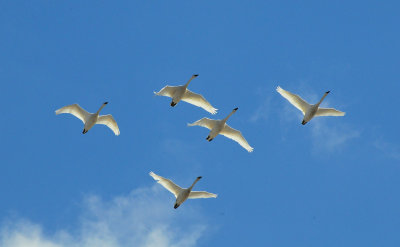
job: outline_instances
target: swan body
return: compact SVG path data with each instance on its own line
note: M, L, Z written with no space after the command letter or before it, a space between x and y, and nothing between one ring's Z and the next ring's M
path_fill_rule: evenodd
M314 104L309 104L298 95L292 93L285 90L278 86L276 90L279 93L293 105L297 108L303 113L304 117L302 123L304 125L316 116L344 116L345 112L340 111L333 108L323 108L319 107L319 106L325 98L330 92L330 91L325 92L325 93L318 103Z
M195 93L187 89L188 86L191 81L192 80L198 76L199 75L193 75L185 85L177 86L170 86L168 85L163 88L158 92L154 92L155 95L164 96L166 96L172 98L171 105L173 107L178 103L181 101L185 101L186 102L202 108L212 114L216 114L217 113L217 109L212 106L202 95L198 94Z
M230 116L234 114L238 109L239 108L235 108L227 117L221 120L215 120L207 118L203 118L193 123L187 125L190 126L199 126L207 128L210 130L209 134L206 139L206 140L211 141L218 135L220 134L237 142L238 143L249 152L253 152L253 149L248 143L241 133L241 132L237 130L232 128L228 125L227 126L226 122Z
M149 175L160 184L169 191L176 197L176 201L174 207L176 209L185 201L188 199L209 198L216 198L217 194L210 193L205 191L192 191L193 186L202 178L201 176L196 178L196 179L193 183L189 188L182 188L180 187L170 180L165 178L158 175L153 172L150 172Z
M120 133L118 126L115 120L112 116L113 115L99 115L100 111L109 103L105 102L96 113L90 113L85 110L78 105L79 104L74 104L63 107L55 111L56 115L58 115L64 113L69 113L73 115L82 121L84 124L83 134L87 133L95 124L101 124L105 125L111 129L117 137Z

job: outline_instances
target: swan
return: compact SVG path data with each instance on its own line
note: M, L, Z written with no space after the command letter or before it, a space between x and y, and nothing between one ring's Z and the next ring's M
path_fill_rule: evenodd
M192 191L193 186L202 178L201 176L197 177L195 181L193 183L189 188L182 188L177 185L170 180L155 174L154 172L150 172L149 175L155 180L159 183L165 188L172 193L173 193L176 198L176 201L174 207L176 209L185 201L188 199L209 198L216 198L217 194L210 193L205 191Z
M105 125L111 129L117 137L120 133L118 126L114 118L110 114L106 115L100 115L99 117L99 113L108 103L109 102L105 102L96 113L90 113L85 110L78 105L79 104L74 104L63 107L55 111L56 115L58 115L64 113L69 113L80 119L84 124L83 134L87 133L95 124L101 124Z
M319 106L324 99L330 92L330 91L325 92L325 93L318 103L312 105L308 103L299 96L283 89L279 86L276 89L278 93L279 93L285 98L293 105L297 108L303 113L304 117L302 123L302 125L304 125L312 119L313 117L318 116L344 116L346 112L339 111L333 108L323 108L319 107Z
M170 86L168 85L163 88L158 92L154 92L154 95L171 97L172 98L171 105L173 107L181 100L194 105L200 107L209 112L212 114L216 114L217 113L217 109L212 106L202 95L198 94L195 93L187 89L188 86L191 81L199 75L195 74L189 80L185 85L177 86Z
M253 152L253 149L242 135L240 131L237 130L232 128L226 124L226 122L230 116L234 114L238 109L239 108L235 108L227 117L221 120L215 120L207 118L203 118L193 123L187 125L190 126L199 126L207 128L211 131L210 132L206 139L206 140L211 141L219 134L220 134L237 142L238 143L249 152Z

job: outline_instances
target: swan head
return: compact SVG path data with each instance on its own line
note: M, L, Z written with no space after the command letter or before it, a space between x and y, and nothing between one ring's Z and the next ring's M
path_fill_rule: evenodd
M203 177L201 176L197 177L197 180L199 180Z
M234 110L233 108L233 111L237 111L238 109L238 108L237 106Z
M107 102L102 103L105 105L109 103Z
M325 94L329 94L330 92L331 91L327 91L326 93L325 91Z
M197 77L198 75L199 74L195 74L191 77Z

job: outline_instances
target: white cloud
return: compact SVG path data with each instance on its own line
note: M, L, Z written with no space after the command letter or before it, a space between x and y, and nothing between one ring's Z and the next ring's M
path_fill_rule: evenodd
M360 131L349 125L341 123L337 123L337 120L334 126L332 122L331 124L326 124L330 120L328 116L327 119L315 119L311 120L312 122L307 124L312 125L311 129L313 141L313 145L314 151L319 151L321 150L331 152L335 151L341 148L349 141L360 136Z
M23 219L18 221L4 223L1 228L0 235L0 246L5 247L118 247L126 246L149 247L187 247L194 246L205 232L207 227L200 214L188 205L184 205L184 209L173 210L174 199L157 186L152 187L134 190L129 195L116 197L110 201L105 201L96 196L87 196L84 202L84 210L78 219L78 228L72 232L60 229L51 234L44 234L42 226Z
M382 137L374 142L374 146L383 153L387 156L394 159L399 160L400 160L400 148L398 145L382 140Z
M256 122L260 120L268 121L271 109L271 103L272 97L265 97L264 101L259 105L255 111L251 116L249 120L251 122Z

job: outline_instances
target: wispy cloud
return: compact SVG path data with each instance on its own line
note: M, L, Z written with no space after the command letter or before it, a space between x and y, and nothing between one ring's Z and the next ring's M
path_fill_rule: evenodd
M249 122L258 122L256 121L262 120L266 121L270 118L269 117L271 110L271 103L272 97L265 97L264 101L257 107L255 111L251 116L249 120L251 121Z
M148 247L187 247L194 246L205 232L207 226L202 219L201 215L188 206L183 210L178 212L172 208L173 200L157 186L134 190L129 195L116 197L110 201L105 201L97 196L87 196L83 203L84 212L78 217L78 229L72 232L60 229L51 234L45 234L42 226L23 219L16 221L3 223L0 233L0 246L5 247L117 247L127 246Z
M394 159L399 160L400 160L400 146L396 144L385 141L380 138L374 142L374 146L383 153L387 156Z
M255 90L255 98L258 102L258 106L255 110L251 115L249 119L250 122L254 123L260 121L265 121L269 120L273 109L274 109L273 103L273 94L270 93L274 91L273 87L260 87Z
M313 147L314 151L325 151L332 152L344 147L347 142L360 136L361 132L362 131L358 130L350 125L341 123L339 125L336 121L336 125L328 124L329 119L313 119L311 124L310 122L312 134L313 143Z

